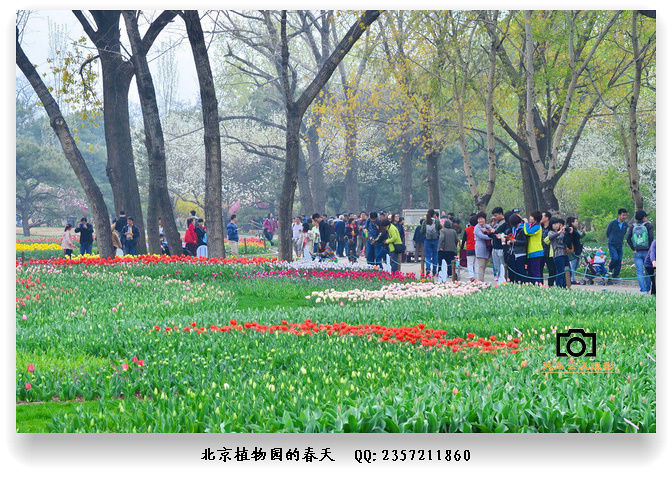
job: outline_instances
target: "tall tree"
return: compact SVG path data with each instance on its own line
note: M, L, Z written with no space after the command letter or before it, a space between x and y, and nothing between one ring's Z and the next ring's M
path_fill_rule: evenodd
M632 46L632 57L634 64L634 71L631 94L628 103L628 136L622 135L625 151L626 165L629 181L630 192L636 210L642 210L644 204L640 184L638 164L638 110L644 67L647 55L647 50L652 51L651 47L655 38L655 31L645 39L645 44L641 45L642 30L639 25L640 21L640 13L632 11L630 39Z
M133 155L128 104L130 84L134 74L133 61L123 58L120 30L121 10L90 10L96 29L81 10L73 10L74 14L79 21L88 37L93 41L98 51L101 64L103 85L103 110L108 158L107 172L113 192L115 211L124 210L135 218L135 222L140 231L138 253L146 253L145 226L140 197L136 171L133 159ZM142 50L146 54L156 38L165 26L174 16L171 12L164 12L150 25L142 40Z
M426 182L428 197L428 205L433 208L440 208L441 196L439 173L440 159L445 146L449 141L447 125L447 119L451 111L448 106L452 98L444 92L440 80L449 66L446 55L447 45L447 31L443 12L391 12L386 13L385 26L381 28L383 36L382 43L389 66L391 78L394 82L392 88L395 114L391 115L388 124L391 137L401 145L402 154L411 152L406 146L412 145L425 160L426 168ZM421 28L428 30L425 34L418 35L417 31ZM410 199L409 195L402 195L403 199ZM402 157L402 164L407 154Z
M351 68L344 62L339 63L338 67L341 87L343 91L343 101L341 105L340 114L344 139L344 163L346 171L345 178L346 209L354 214L360 211L358 177L359 171L358 138L359 125L358 114L362 107L363 97L366 97L361 88L363 83L365 70L375 44L369 37L368 30L364 40L364 45L357 64ZM338 39L337 26L336 22L330 21L332 38L335 44Z
M487 64L481 53L480 43L478 38L479 28L471 12L451 12L448 16L450 23L449 35L450 43L449 54L451 65L455 66L451 77L457 114L457 127L459 143L463 158L464 171L469 189L476 211L485 211L494 191L496 178L496 163L493 107L496 67L496 52L494 42L490 41ZM467 118L470 112L482 113L481 106L484 106L486 122L486 134L488 161L487 180L482 193L473 171L468 143L468 132L471 126ZM485 75L487 81L483 103L476 107L470 105L478 103L484 88L483 83L477 81ZM498 12L487 14L490 20L496 20ZM487 72L483 67L488 66Z
M599 97L589 98L585 84L586 74L595 63L599 46L622 12L576 11L563 11L541 12L535 15L526 10L521 18L519 12L509 12L499 28L495 23L484 21L486 30L497 47L498 57L517 99L514 122L507 121L500 110L495 111L496 119L518 147L526 198L525 203L527 210L538 208L558 212L559 204L554 192L557 182L567 169L574 150L599 101Z
M286 139L286 161L279 207L280 233L280 258L287 260L293 259L291 219L292 215L292 210L297 182L298 162L300 146L300 124L306 110L329 79L338 65L356 42L366 30L380 15L380 11L366 11L361 17L356 20L349 30L335 47L331 54L307 87L295 101L296 85L291 82L289 66L289 39L287 29L287 11L281 11L279 39L280 57L275 65L283 90L286 109L287 134ZM265 14L268 31L274 37L278 36L270 15Z
M199 81L204 128L206 189L205 196L205 215L210 235L208 239L209 257L224 257L224 237L222 215L222 170L218 107L212 72L199 15L197 11L187 10L182 15L186 25L190 44L196 65L196 69Z
M145 144L148 153L149 167L149 196L147 208L147 230L150 253L161 254L158 219L161 218L170 251L176 254L181 253L181 239L175 222L170 195L168 189L165 146L156 93L147 58L147 53L143 48L138 22L139 12L129 11L123 12L132 51L132 60L136 74L136 82L142 111L145 130ZM178 12L165 12L165 22L176 16Z
M98 250L101 257L105 258L114 256L113 247L111 243L111 231L109 214L100 189L90 172L81 154L66 122L56 102L33 65L25 54L19 42L19 31L17 27L16 46L16 62L20 69L29 81L39 98L47 113L51 126L60 142L64 153L71 165L91 205L93 214L93 221L98 233Z

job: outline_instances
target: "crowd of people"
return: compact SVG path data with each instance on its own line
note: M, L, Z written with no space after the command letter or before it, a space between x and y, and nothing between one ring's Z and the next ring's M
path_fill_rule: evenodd
M204 219L196 216L196 211L192 210L186 221L187 228L184 237L184 241L183 254L193 256L207 256L207 229ZM227 236L230 251L232 256L239 257L239 241L238 222L236 213L229 216L229 222L226 226ZM165 242L162 229L160 235L162 238L162 247ZM167 243L163 252L168 251Z
M626 241L633 251L640 291L655 294L656 246L652 224L647 219L648 214L643 209L636 212L632 223L627 223L628 213L626 209L618 209L618 217L609 224L606 231L610 260L607 270L606 252L598 250L593 254L584 253L583 239L586 232L585 228L580 229L577 217L560 218L547 211L534 210L524 219L518 209L504 211L502 207L496 207L491 212L489 221L486 212L471 213L465 227L461 227L460 213L439 213L432 209L419 221L413 235L415 250L414 260L424 263L424 277L436 278L444 260L449 278L457 264L465 267L470 280L484 281L486 269L491 264L495 281L544 284L544 269L547 273L546 282L549 286L567 287L580 283L576 275L581 260L585 260L598 276L608 277L608 284L618 283L623 257L623 246ZM346 256L353 262L363 255L370 265L382 267L388 255L392 272L400 269L406 254L406 233L404 219L397 213L374 212L329 217L317 213L310 217L297 215L292 224L294 249L297 258L309 257L323 259Z
M458 263L465 268L470 280L484 281L486 270L490 264L495 281L529 282L542 285L544 269L548 272L546 281L549 286L567 287L579 283L576 276L580 261L586 258L582 241L586 231L579 228L578 219L572 215L564 219L549 212L533 211L524 219L517 208L505 212L501 206L491 210L489 221L485 212L471 213L463 229L460 216L431 209L420 219L413 234L414 260L424 264L424 276L430 279L437 276L444 260L449 278ZM398 271L407 259L405 219L398 213L373 211L338 215L330 217L316 213L310 217L303 215L295 217L292 224L292 242L296 257L326 260L347 257L351 263L364 256L368 264L382 267L389 260L391 271ZM623 245L627 242L633 253L640 292L655 292L656 245L653 226L647 219L648 215L643 209L636 212L632 223L628 223L628 212L623 207L609 224L606 233L610 260L607 268L606 252L599 250L587 261L598 276L608 277L608 283L616 283L619 279L623 258ZM112 242L120 255L137 255L137 243L140 233L132 218L121 211L112 224ZM207 227L193 209L186 221L183 254L194 256L207 252ZM92 254L93 226L83 217L74 232L80 234L80 254ZM232 256L238 256L238 234L237 216L232 214L226 230ZM279 222L271 212L263 221L263 236L273 245ZM71 257L74 249L71 224L67 224L63 234L62 247L66 256ZM163 253L170 253L159 218L159 233Z
M315 213L312 217L302 216L295 217L292 226L292 234L294 250L297 258L311 257L310 258L328 259L336 257L347 257L349 261L355 262L362 256L366 257L369 264L382 267L389 254L392 270L397 271L401 269L402 257L406 250L404 220L398 213L384 213L372 212L368 215L364 211L358 216L353 213L329 217Z

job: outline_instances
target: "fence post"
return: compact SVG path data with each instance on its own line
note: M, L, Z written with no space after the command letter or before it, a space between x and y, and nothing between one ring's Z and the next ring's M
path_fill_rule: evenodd
M455 259L453 258L451 262L452 281L454 283L456 282L457 272L456 274L457 267Z

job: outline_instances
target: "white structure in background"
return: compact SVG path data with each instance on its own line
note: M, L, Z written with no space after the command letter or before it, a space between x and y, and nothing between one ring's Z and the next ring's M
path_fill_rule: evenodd
M446 283L448 275L447 274L447 263L445 259L442 260L442 261L440 270L438 274L438 282L442 283Z
M391 260L389 255L390 254L386 255L385 261L383 264L383 270L389 272L387 273L391 273Z

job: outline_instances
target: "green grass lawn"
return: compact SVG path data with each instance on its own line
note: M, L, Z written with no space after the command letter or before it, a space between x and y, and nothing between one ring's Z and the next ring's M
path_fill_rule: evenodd
M62 418L66 415L74 416L78 410L87 409L96 410L100 404L96 401L72 402L55 402L43 402L31 404L20 404L16 406L16 428L17 432L26 433L36 433L51 432L49 426L53 418L58 419ZM107 410L114 412L116 407L115 403L109 401Z

